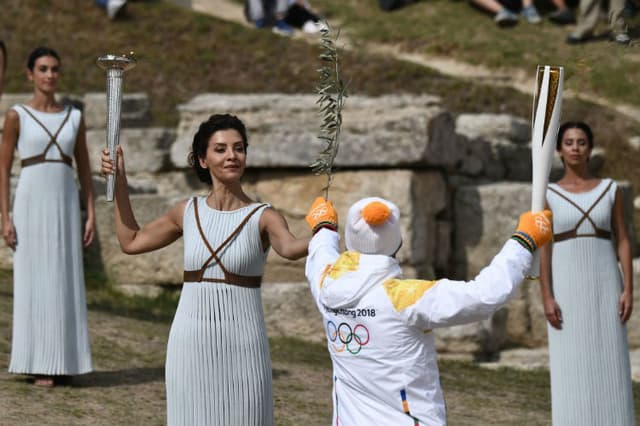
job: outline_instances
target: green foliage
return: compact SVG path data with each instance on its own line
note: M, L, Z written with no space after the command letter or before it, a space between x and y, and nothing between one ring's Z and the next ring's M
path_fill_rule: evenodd
M324 190L326 199L328 199L328 193L332 180L332 174L333 164L339 148L339 140L342 117L341 113L344 102L347 96L346 87L340 76L340 61L336 44L339 33L334 36L327 22L321 32L321 52L319 56L322 65L318 70L320 81L315 91L319 96L317 103L320 108L321 122L320 131L318 138L323 142L324 147L311 167L315 174L327 174L327 184Z

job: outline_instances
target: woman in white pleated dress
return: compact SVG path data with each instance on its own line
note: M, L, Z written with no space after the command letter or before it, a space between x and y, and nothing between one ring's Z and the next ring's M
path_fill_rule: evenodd
M541 249L541 289L548 326L553 426L631 426L635 424L626 323L632 313L633 295L631 248L625 223L621 191L613 180L596 178L589 172L588 163L593 144L593 135L590 128L583 122L567 122L560 127L557 145L557 150L564 164L564 175L557 183L549 185L546 202L553 213L554 225L554 238L552 246Z
M6 115L0 152L0 205L3 239L14 252L13 266L14 292L13 325L10 373L36 375L36 385L52 386L69 376L91 372L92 366L87 322L82 249L92 242L94 235L94 202L84 123L80 110L57 103L55 93L60 73L60 58L53 49L42 47L32 51L27 63L27 74L34 87L34 95L27 104L13 106ZM21 159L21 169L14 200L12 215L9 214L10 196L10 173L16 147ZM75 161L88 216L82 229L79 194L73 165Z
M269 247L287 259L298 259L306 255L309 239L297 239L289 231L285 219L268 205L254 202L244 192L240 181L246 166L247 135L244 124L234 115L218 114L202 123L194 137L190 161L199 179L211 187L207 197L196 197L180 202L161 217L142 227L137 225L129 199L122 149L118 147L118 163L116 169L115 207L116 231L122 250L129 254L143 253L163 247L184 236L184 285L169 337L166 362L167 417L169 425L245 426L274 424L271 367L260 292L261 278ZM105 149L102 158L102 174L113 174L113 165Z

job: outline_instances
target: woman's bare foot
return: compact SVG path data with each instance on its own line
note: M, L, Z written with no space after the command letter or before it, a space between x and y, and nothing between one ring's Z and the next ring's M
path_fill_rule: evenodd
M35 380L34 384L37 386L51 388L49 387L54 387L55 383L53 376L41 375L37 375L36 377L35 375Z

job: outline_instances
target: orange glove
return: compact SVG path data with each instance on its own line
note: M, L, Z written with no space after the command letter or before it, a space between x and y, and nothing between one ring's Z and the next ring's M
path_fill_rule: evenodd
M511 238L517 241L532 253L536 251L540 247L550 241L552 237L552 212L549 210L545 210L535 213L530 212L523 213L520 217L517 228Z
M305 218L311 229L314 235L319 229L325 227L337 231L338 227L338 218L334 208L331 202L326 200L322 197L317 197L311 206L308 213Z

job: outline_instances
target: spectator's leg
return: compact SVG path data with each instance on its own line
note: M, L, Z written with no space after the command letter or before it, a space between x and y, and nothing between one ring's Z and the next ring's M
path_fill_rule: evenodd
M275 0L274 8L275 16L275 22L273 27L273 31L278 34L282 35L289 36L293 34L293 27L286 22L285 19L288 7L288 0Z
M533 5L533 0L523 0L522 3L522 12L521 12L523 16L529 23L534 24L539 24L542 20L534 4Z
M609 22L610 28L614 36L617 36L621 34L628 34L628 29L623 16L625 5L625 0L609 0Z
M288 4L288 0L276 0L275 3L275 13L277 18L278 16L278 19L282 19L285 15L287 11L289 6Z
M505 27L512 26L516 24L518 20L518 15L513 12L506 7L502 4L495 0L471 0L473 4L480 8L493 14L494 14L494 20L498 26Z
M256 24L256 26L260 27L264 26L265 16L262 0L245 0L245 5L248 18L250 21ZM262 25L258 25L261 21Z
M552 4L555 6L556 10L549 15L549 20L554 23L559 25L563 25L570 24L575 22L575 17L572 11L568 7L565 0L552 0Z
M503 9L503 7L500 3L495 0L472 0L473 3L482 9L487 11L495 15Z
M575 39L583 39L589 37L593 33L598 21L600 10L600 0L580 0L576 30L569 36Z

